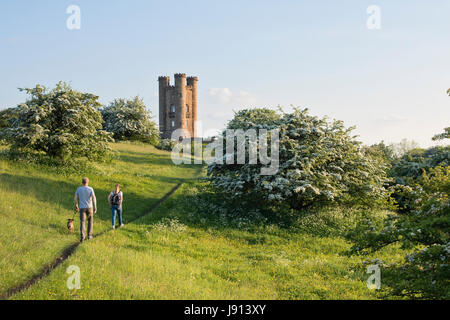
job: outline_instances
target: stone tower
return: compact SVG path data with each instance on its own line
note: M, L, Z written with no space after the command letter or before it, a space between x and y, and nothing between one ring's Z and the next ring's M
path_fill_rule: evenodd
M177 129L184 129L184 133L183 136L193 138L197 135L196 129L197 115L197 87L198 77L188 77L184 74L175 74L175 86L170 85L170 77L166 76L162 76L158 78L159 84L159 123L160 133L162 138L171 138L172 132Z

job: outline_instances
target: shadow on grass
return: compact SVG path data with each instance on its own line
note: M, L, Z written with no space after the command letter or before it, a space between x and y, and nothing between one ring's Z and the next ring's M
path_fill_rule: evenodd
M129 154L133 152L127 152L127 154L120 154L118 158L122 161L127 162L128 162L139 165L140 164L147 164L166 165L170 165L172 162L170 156L165 155L151 154L131 155ZM151 155L151 158L148 156Z
M346 208L330 207L315 211L314 209L301 212L293 213L288 217L283 216L281 209L277 216L270 216L276 209L272 208L259 215L251 212L257 209L261 209L262 204L254 203L250 207L236 201L226 202L224 196L219 194L213 194L209 191L205 192L199 187L198 193L189 191L187 183L186 188L169 199L157 210L151 216L147 216L137 220L133 224L140 225L170 224L169 220L176 219L179 223L191 228L223 236L231 240L238 240L243 241L250 245L273 244L290 241L308 236L325 239L344 238L344 234L354 225L358 216L356 212L347 212Z
M59 181L38 177L32 177L2 173L0 176L0 182L2 187L12 192L21 194L27 197L32 197L41 202L47 203L55 207L59 211L69 211L74 212L73 198L76 190L80 185L78 184ZM123 206L126 208L127 203L133 204L126 212L125 216L128 221L136 218L145 213L147 209L157 202L159 198L149 196L145 197L130 192L126 194L126 201ZM107 202L107 198L111 190L107 190L94 187L97 199L98 211L94 219L107 220L111 220L111 212ZM180 180L174 179L166 179L166 181L175 184ZM36 212L45 215L45 212L40 212L39 207L39 203L36 203ZM62 219L71 218L72 216L63 215ZM77 213L74 217L78 217Z
M164 154L152 152L144 152L128 151L128 150L118 155L118 159L122 161L137 164L146 164L167 165L173 165L170 151ZM196 168L200 165L191 163L193 164L185 164L177 165L186 168ZM192 160L193 163L193 159Z
M6 299L17 293L22 291L30 287L36 283L36 282L50 274L50 272L58 266L63 262L68 259L80 244L80 242L77 242L64 249L61 255L57 257L54 261L49 264L44 266L41 270L26 281L9 288L3 292L0 291L0 300ZM155 202L148 211L148 212L140 215L141 217L146 215L150 213L170 197L182 184L178 184L170 190L165 196ZM134 250L141 251L146 250L146 248L140 246L133 245L129 246L124 246L130 248ZM99 237L111 231L111 228L94 235L94 239L95 238ZM138 217L134 217L132 221L140 218Z
M238 226L239 220L242 224L242 217L237 216L226 220L220 217L218 213L211 211L202 211L199 207L200 202L208 201L206 196L199 197L198 195L187 194L184 192L176 194L163 203L160 209L155 211L151 216L145 216L133 222L133 224L140 225L147 225L151 226L159 223L166 219L177 219L178 222L191 228L199 229L205 231L215 230L221 232L226 230L230 232L237 231L244 231L247 233L256 235L258 237L249 239L249 243L255 244L264 242L264 238L260 234L268 231L263 229L263 224L261 220L252 224L251 220L246 221L244 228ZM222 197L222 202L214 204L220 207L220 205L227 206L227 210L232 211L228 204L225 203ZM217 197L212 201L218 201ZM239 208L245 210L241 205Z
M192 178L184 178L176 177L164 176L148 174L142 174L136 173L135 176L139 178L142 178L163 183L166 184L177 184L192 180Z

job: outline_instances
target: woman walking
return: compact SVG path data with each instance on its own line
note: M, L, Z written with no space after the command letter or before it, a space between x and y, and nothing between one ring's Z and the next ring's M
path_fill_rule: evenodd
M112 214L112 228L115 229L115 222L116 216L118 213L120 227L124 226L123 225L122 216L122 210L123 194L120 190L120 184L116 184L113 192L112 190L108 197L108 201L111 208Z

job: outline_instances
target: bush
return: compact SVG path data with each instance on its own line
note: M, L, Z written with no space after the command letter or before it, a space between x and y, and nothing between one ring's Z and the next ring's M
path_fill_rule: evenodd
M1 110L0 113L0 129L4 129L10 126L11 122L11 118L13 117L14 113L14 108L6 108L8 109Z
M409 202L410 210L400 215L391 215L380 225L375 225L370 219L360 224L356 229L348 234L349 239L353 240L355 244L351 250L355 253L364 253L373 252L393 243L400 243L403 249L413 249L412 254L406 256L403 264L380 265L384 268L387 277L383 277L388 284L393 294L424 298L450 298L450 287L449 283L450 273L450 202L449 198L450 190L450 168L439 166L423 173L414 186L410 186L408 191L414 195L409 197L415 200Z
M60 160L66 160L71 157L86 157L90 159L104 159L111 151L107 143L112 141L111 135L102 129L102 118L98 109L100 105L98 97L92 94L75 91L67 84L60 82L50 92L38 84L35 88L19 89L30 95L29 99L18 107L9 109L9 114L0 128L0 136L11 144L11 152L42 153Z
M369 146L364 146L363 149L364 153L370 156L370 157L378 159L378 160L386 165L386 167L390 169L395 161L397 159L395 155L393 146L391 145L386 145L383 140L380 143Z
M416 298L445 299L450 299L450 197L450 146L411 150L398 159L394 159L391 174L397 184L391 186L392 196L398 204L401 214L397 215L392 214L380 224L369 219L362 223L347 235L355 244L351 252L362 254L378 251L382 248L394 243L400 243L402 248L412 250L412 253L406 256L403 263L387 264L377 262L383 270L383 278L388 287L387 291L391 294ZM444 133L434 139L441 139L448 138L448 132L447 127Z
M406 212L412 210L415 202L420 200L416 191L418 182L421 178L423 173L429 172L430 169L439 166L448 166L450 162L450 149L449 145L444 147L434 147L427 149L415 149L408 152L398 159L394 159L392 162L392 169L388 172L393 179L394 183L390 188L392 197L396 202L400 212Z
M172 151L176 143L176 142L170 139L161 139L158 145L157 146L158 149L169 151Z
M9 144L8 143L5 136L5 132L4 130L10 126L12 122L11 119L13 118L14 114L14 108L7 108L5 109L0 111L0 146L5 145Z
M442 147L438 146L427 149L415 149L408 152L397 160L393 161L392 175L395 179L396 183L406 185L411 182L412 182L421 176L424 170L426 171L431 168L438 166L448 166L450 162L450 146Z
M234 155L226 155L225 149L223 164L212 162L208 167L207 173L213 185L221 192L237 198L251 197L258 199L263 206L287 207L297 210L316 204L324 205L334 202L348 202L372 206L377 200L386 198L386 191L383 186L387 179L383 163L363 152L360 144L350 134L353 128L345 128L342 121L329 121L325 118L321 119L309 115L307 110L295 109L293 113L281 113L267 109L240 110L228 124L227 129L270 129L278 128L280 133L279 160L279 169L276 175L260 175L261 165L241 164L225 165L226 156L236 156L236 142ZM247 137L246 159L249 158L248 146L249 142ZM258 149L262 146L258 140ZM225 138L226 131L221 135Z
M133 100L118 99L114 100L110 105L101 109L101 111L104 121L104 129L113 133L116 140L134 140L149 143L153 145L158 145L159 141L159 130L156 124L151 119L151 113L147 109L142 99L136 96Z
M191 187L182 200L185 207L191 208L185 218L191 224L199 226L206 225L209 227L221 228L225 228L229 227L236 228L243 230L249 230L253 228L265 225L270 221L264 217L264 208L258 208L252 203L252 199L243 199L243 201L235 201L229 198L224 198L222 194L216 193L209 182L204 181L197 183Z

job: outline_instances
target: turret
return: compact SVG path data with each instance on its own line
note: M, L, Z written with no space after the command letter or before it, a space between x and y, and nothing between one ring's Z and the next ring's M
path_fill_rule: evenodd
M164 107L166 103L166 93L167 89L170 85L170 77L166 76L161 76L158 78L159 84L159 129L162 136L167 129L166 126L166 116L165 107Z
M175 74L175 86L176 98L175 102L176 114L176 126L180 128L186 129L185 127L186 111L185 113L186 97L186 74L182 73L177 73L179 74Z
M192 134L193 137L197 137L196 126L197 128L197 87L198 77L194 76L196 77L188 77L187 80L187 84L192 87L192 97L191 118L192 118L191 122L192 128L188 129L191 130Z

